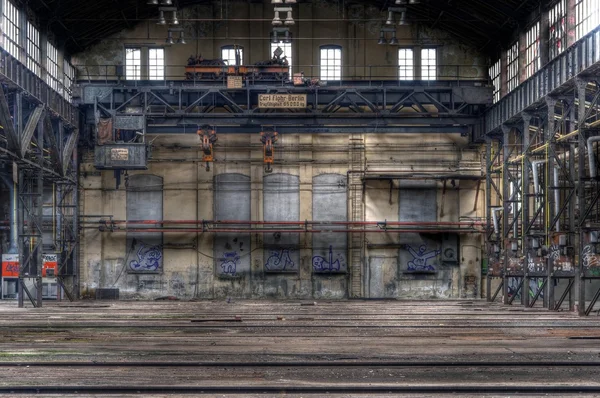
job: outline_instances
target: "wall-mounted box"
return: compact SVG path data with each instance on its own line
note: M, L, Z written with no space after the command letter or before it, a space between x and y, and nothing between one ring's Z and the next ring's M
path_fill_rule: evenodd
M95 149L95 167L98 169L111 169L134 170L147 170L147 148L145 143L114 143L96 146Z

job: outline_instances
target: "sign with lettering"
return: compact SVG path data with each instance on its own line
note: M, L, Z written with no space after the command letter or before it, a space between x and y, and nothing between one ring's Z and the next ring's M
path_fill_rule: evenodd
M242 76L227 76L227 88L232 89L238 89L243 87L243 81Z
M2 257L2 277L6 278L7 277L15 277L15 278L19 276L19 254L3 254Z
M259 94L259 108L291 109L299 109L307 107L307 94Z
M112 148L111 151L111 160L114 161L128 161L129 159L129 149L125 148Z

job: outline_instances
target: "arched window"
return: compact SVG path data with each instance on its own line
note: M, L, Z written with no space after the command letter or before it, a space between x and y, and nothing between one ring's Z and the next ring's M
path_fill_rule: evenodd
M320 79L329 81L336 80L341 80L342 64L342 47L338 45L328 45L320 47Z

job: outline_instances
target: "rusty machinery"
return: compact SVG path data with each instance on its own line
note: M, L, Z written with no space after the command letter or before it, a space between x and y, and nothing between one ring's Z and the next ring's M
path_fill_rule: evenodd
M202 161L206 163L206 171L210 171L210 163L214 162L213 143L217 142L217 138L216 131L211 126L205 125L206 126L198 127L197 134L200 140L201 148L203 152Z
M274 161L274 145L278 138L278 133L272 128L265 128L261 133L261 141L263 144L263 161L265 165L265 172L270 173L273 171L271 167Z

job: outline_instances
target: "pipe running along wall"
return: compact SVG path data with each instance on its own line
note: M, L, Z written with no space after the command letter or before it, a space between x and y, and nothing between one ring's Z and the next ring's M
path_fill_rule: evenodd
M149 233L153 232L206 233L325 233L333 232L346 233L359 231L367 233L481 233L483 222L403 222L371 221L363 222L331 221L253 221L231 220L223 221L217 220L113 220L95 223L96 227L103 231L118 232L123 231ZM143 228L142 225L152 225L148 228ZM345 226L345 229L338 229L339 226ZM167 227L171 224L175 227ZM157 228L156 225L163 225Z
M588 153L590 172L590 177L595 179L597 176L596 160L594 154L594 143L596 142L600 142L600 136L593 136L595 137L590 137L587 142Z
M555 188L554 191L554 211L556 216L560 211L560 190L558 189L559 183L559 168L555 167L553 171L553 183ZM547 160L537 160L531 162L532 167L532 171L534 183L534 192L536 196L540 194L540 190L541 186L540 184L538 170L539 165L547 163ZM556 232L560 232L560 220L557 220L556 225Z

